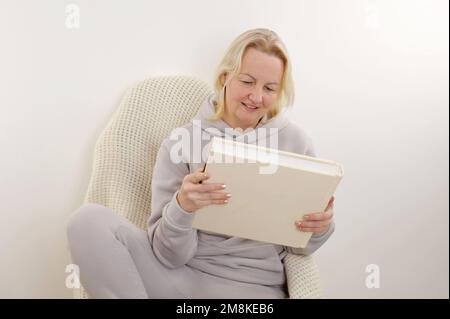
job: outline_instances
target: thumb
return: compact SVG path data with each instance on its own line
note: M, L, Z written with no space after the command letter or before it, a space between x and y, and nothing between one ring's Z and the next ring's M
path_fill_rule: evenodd
M324 210L326 211L330 208L334 207L334 201L335 197L333 196L332 196L327 205L327 208Z

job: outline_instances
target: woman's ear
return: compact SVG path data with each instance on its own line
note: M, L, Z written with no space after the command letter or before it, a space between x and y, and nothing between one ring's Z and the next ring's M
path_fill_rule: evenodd
M226 82L227 78L227 73L222 73L222 76L221 74L220 79L222 86L224 86Z

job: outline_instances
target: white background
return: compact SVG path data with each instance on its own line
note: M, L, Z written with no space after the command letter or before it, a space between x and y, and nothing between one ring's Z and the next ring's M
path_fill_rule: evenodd
M315 255L321 271L325 296L331 298L449 298L448 156L448 0L318 0L276 0L106 1L73 1L80 7L80 29L66 28L66 1L1 0L0 5L0 146L0 298L71 298L71 291L65 287L65 267L70 261L65 232L67 218L81 204L88 184L95 141L117 106L125 90L137 81L156 75L194 75L211 83L214 69L231 40L246 29L257 27L271 28L281 35L291 55L296 86L296 99L292 119L312 136L318 156L340 162L344 166L345 176L336 195L335 207L336 233ZM380 270L380 289L370 289L365 286L368 264L377 264Z

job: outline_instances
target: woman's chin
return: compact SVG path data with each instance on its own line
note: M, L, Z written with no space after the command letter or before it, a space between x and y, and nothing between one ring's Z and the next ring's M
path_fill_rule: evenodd
M239 128L243 130L245 130L249 128L254 128L256 125L258 121L257 119L253 118L250 119L246 118L241 118L239 122Z

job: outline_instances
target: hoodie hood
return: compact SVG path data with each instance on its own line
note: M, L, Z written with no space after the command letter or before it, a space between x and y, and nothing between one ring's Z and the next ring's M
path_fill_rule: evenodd
M240 130L231 128L228 124L221 119L214 121L209 120L210 117L215 114L214 99L215 101L215 94L211 93L205 100L200 107L200 108L193 120L193 125L201 128L202 132L212 136L215 136L225 138L234 139L239 136L241 138L247 135L247 142L252 144L256 142L258 138L263 137L267 139L271 135L276 133L277 134L289 124L289 121L286 109L284 109L273 118L269 119L266 114L260 122L259 122L255 129ZM255 130L258 130L258 134L249 134ZM215 130L210 130L206 131L207 128L215 128ZM259 133L264 132L262 136Z

